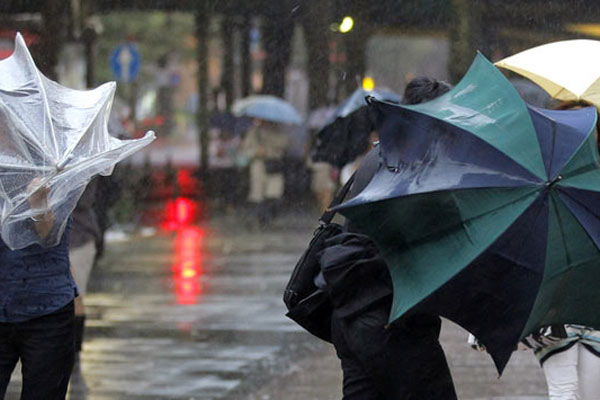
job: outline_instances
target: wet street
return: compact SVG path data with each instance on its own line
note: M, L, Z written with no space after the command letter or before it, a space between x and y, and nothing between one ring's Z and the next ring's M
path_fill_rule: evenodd
M110 235L105 256L93 272L86 302L88 313L86 338L80 362L73 375L69 400L177 399L276 400L340 399L341 395L341 373L331 346L311 337L284 316L285 310L281 298L289 273L308 242L315 224L315 215L289 213L267 231L258 231L242 224L234 216L214 218L204 225L184 227L172 230L143 230L131 236ZM532 354L527 351L515 353L502 378L498 378L489 356L471 349L466 343L467 333L445 320L442 338L460 399L540 400L546 397L542 372ZM6 399L18 400L20 379L16 370Z

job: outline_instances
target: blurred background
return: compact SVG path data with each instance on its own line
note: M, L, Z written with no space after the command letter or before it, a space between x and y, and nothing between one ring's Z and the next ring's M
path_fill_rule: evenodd
M13 0L0 3L0 59L11 55L15 32L22 31L40 69L48 76L72 88L94 87L109 80L118 81L118 94L114 101L111 130L114 136L139 137L148 129L156 130L158 139L150 149L130 159L128 180L144 182L144 186L128 182L122 202L133 198L149 203L178 195L201 198L206 210L226 210L246 200L247 167L236 158L236 148L245 129L228 115L235 100L256 93L272 94L287 99L306 119L314 110L338 104L358 87L387 89L401 93L407 80L420 74L455 83L468 68L477 50L493 61L532 46L554 40L600 36L600 6L594 1L551 1L383 0L372 2L349 0L291 1L247 0L193 1L153 0ZM314 132L308 124L292 128L286 156L284 203L309 204L314 201L309 190L310 174L306 164ZM124 204L117 217L123 221L132 220ZM533 85L523 84L523 91L535 92Z
M156 131L157 141L117 166L112 177L101 179L96 210L107 244L98 243L99 262L90 279L90 295L86 297L88 336L72 381L70 400L143 399L336 399L341 391L339 364L330 346L316 339L287 319L281 297L294 265L312 237L320 213L345 175L340 165L317 164L312 160L318 132L335 116L335 109L361 90L401 95L408 80L422 75L457 83L480 50L492 62L530 47L557 40L600 37L600 5L597 0L304 0L1 0L0 5L0 60L12 54L16 31L22 33L42 73L70 88L90 89L110 80L118 82L108 130L119 138L139 138L148 130ZM241 150L254 122L234 114L236 101L257 94L274 95L291 103L304 122L282 127L287 138L283 161L284 186L279 219L265 229L251 225L255 210L249 205L250 163ZM500 381L487 354L470 350L465 330L444 320L442 340L460 399L547 399L543 374L531 352L517 353ZM527 102L544 107L549 97L534 84L509 74L509 78ZM18 399L18 388L11 389L8 399Z

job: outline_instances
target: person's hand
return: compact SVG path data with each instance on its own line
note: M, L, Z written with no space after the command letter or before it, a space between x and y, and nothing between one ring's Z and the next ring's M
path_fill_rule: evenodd
M27 191L31 193L28 200L31 208L34 214L31 218L34 222L35 229L41 238L46 238L54 223L54 215L48 208L48 196L50 191L50 187L46 185L40 186L41 182L41 178L37 177L30 181L27 187Z
M50 191L49 187L45 185L40 187L41 178L37 177L30 181L27 187L27 192L34 191L29 197L29 201L30 207L34 210L46 210L48 206L47 203L48 195Z
M524 343L520 342L519 342L517 346L517 351L523 351L530 350L530 347L526 346Z

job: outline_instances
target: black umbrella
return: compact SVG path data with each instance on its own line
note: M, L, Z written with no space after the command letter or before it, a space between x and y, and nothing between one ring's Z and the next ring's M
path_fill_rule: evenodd
M326 162L340 168L366 152L369 147L369 135L373 129L373 125L365 99L370 96L380 100L384 100L392 102L400 102L402 97L390 91L366 91L358 88L353 94L337 107L328 123L317 133L312 155L313 161L318 162Z

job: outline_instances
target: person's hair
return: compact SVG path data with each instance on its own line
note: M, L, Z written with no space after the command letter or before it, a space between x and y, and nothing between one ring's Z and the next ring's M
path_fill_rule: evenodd
M600 132L600 113L597 106L588 101L581 99L576 100L564 100L554 101L550 104L549 108L556 110L568 110L580 108L591 107L589 106L595 107L597 113L596 128L596 132ZM600 140L597 144L600 153Z
M550 104L550 108L556 110L568 110L578 108L583 108L593 106L595 105L585 100L580 99L578 100L559 101L555 101Z
M403 97L402 104L408 105L417 104L431 100L448 92L452 87L446 82L426 77L418 77L411 80L406 86Z

